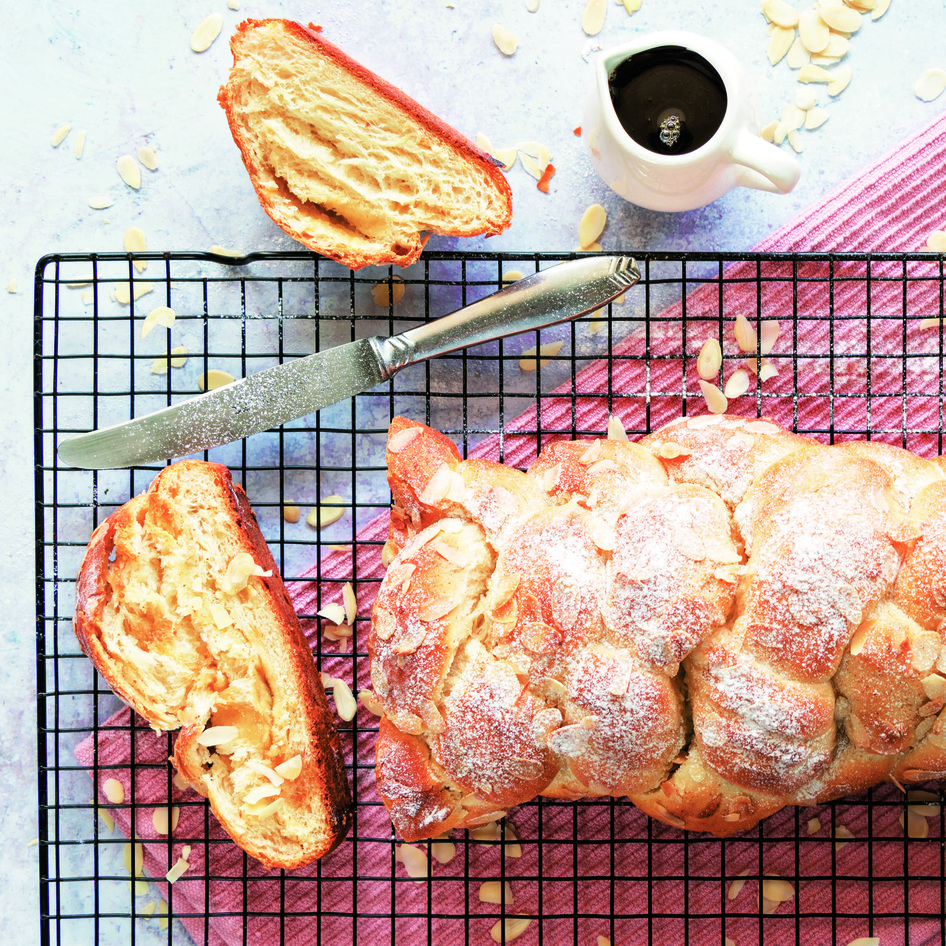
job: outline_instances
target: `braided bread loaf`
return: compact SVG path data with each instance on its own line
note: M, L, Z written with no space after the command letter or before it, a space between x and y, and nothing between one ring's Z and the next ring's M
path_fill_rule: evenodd
M384 710L377 748L377 784L397 830L409 841L494 820L509 807L536 797L625 796L650 815L673 826L728 836L789 804L818 804L890 779L902 785L946 776L946 668L946 471L944 465L880 443L854 442L827 447L764 420L713 415L679 420L639 441L552 442L525 473L486 460L462 460L453 442L426 426L396 417L390 428L387 459L394 502L386 554L389 565L375 605L369 642L374 690Z

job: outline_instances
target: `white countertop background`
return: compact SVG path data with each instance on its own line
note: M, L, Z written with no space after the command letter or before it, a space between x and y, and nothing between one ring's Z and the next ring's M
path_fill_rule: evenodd
M723 0L713 5L687 0L647 0L633 17L611 0L604 30L588 38L579 26L584 0L542 0L538 13L528 13L524 0L241 0L239 11L228 10L226 0L30 0L29 4L7 1L0 41L0 80L4 101L0 129L0 306L3 340L0 350L0 388L6 421L0 433L0 531L0 655L6 678L0 699L0 891L0 941L21 944L40 942L37 851L27 843L37 835L32 356L32 279L37 259L52 252L121 251L123 234L130 225L144 229L150 250L207 250L213 243L246 251L298 249L261 211L215 97L231 63L226 37L244 17L281 16L323 24L326 37L471 137L483 131L498 148L533 139L549 146L557 171L545 196L519 165L510 172L516 218L507 232L488 241L431 238L430 248L503 251L568 251L577 247L577 224L585 207L599 201L610 214L603 249L739 251L747 249L946 109L946 96L926 105L913 96L912 85L924 68L946 65L946 1L894 0L884 19L867 23L851 40L852 83L836 101L816 86L832 117L819 131L803 133L802 178L788 197L740 189L701 210L677 215L649 212L626 204L597 179L572 128L580 124L592 68L584 56L645 31L685 28L718 39L736 54L750 75L762 123L777 117L800 88L787 64L771 67L766 59L767 31L758 0ZM115 160L146 143L157 144L158 171L142 170L142 189L130 191L116 175ZM224 33L200 56L189 50L190 34L207 13L223 13ZM490 38L495 21L510 27L521 39L514 58L501 55ZM108 210L90 210L87 198L104 192L116 200ZM69 121L73 131L57 149L49 144L54 130ZM72 150L79 129L89 133L81 161ZM4 289L15 278L16 293ZM930 219L931 230L946 222Z

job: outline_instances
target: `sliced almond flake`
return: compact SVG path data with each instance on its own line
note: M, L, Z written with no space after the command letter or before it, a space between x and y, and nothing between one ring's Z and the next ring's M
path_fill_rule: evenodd
M278 797L270 803L261 802L256 806L246 806L249 813L262 820L267 818L284 806L286 800L282 797Z
M519 42L517 36L510 30L506 27L498 23L493 25L492 30L492 37L495 44L501 53L507 56L512 56L516 51Z
M946 253L946 230L933 230L926 239L926 248L933 252Z
M834 59L841 59L849 52L850 42L847 38L836 33L832 32L828 47L822 54Z
M507 173L514 165L518 154L517 149L513 148L501 148L491 152L492 156L502 164L502 170Z
M712 414L724 414L728 407L728 402L726 397L722 391L715 385L700 378L699 384L708 408Z
M483 132L478 132L476 135L474 140L477 147L488 154L492 154L493 148L489 138Z
M607 428L607 439L610 441L619 441L628 442L628 437L622 421L617 416L612 414L609 417Z
M818 104L818 95L815 89L805 87L798 90L795 101L795 105L802 110L807 112Z
M588 330L590 335L594 336L601 332L607 325L607 320L592 320L588 322Z
M781 327L778 320L766 319L761 322L760 328L759 345L760 351L763 356L768 355L771 353L780 334Z
M87 135L87 131L83 129L78 132L74 144L74 154L77 159L81 159L82 156Z
M384 715L384 711L383 706L371 690L365 689L358 692L358 698L362 705L372 714L379 718Z
M829 83L833 82L835 77L833 73L819 65L809 64L801 66L798 76L798 81L804 83Z
M828 111L819 107L814 107L807 112L804 127L808 130L813 130L818 128L826 122L831 115Z
M820 53L827 47L830 40L830 30L819 14L818 10L814 8L800 12L798 28L802 43L809 53Z
M157 901L151 900L146 903L139 911L139 915L149 917L153 916L157 908Z
M398 846L399 860L403 863L408 876L417 881L426 881L430 875L430 866L426 852L420 847L408 844L402 844Z
M435 506L445 499L452 483L450 466L446 462L442 462L418 496L420 502L429 506Z
M285 505L282 510L283 520L289 523L298 523L300 516L300 508L296 505Z
M736 942L732 938L727 936L725 939L724 946L737 946Z
M930 804L909 804L909 811L913 812L923 817L935 817L939 815L940 811L940 807L938 804L934 805Z
M454 858L456 854L456 846L450 839L449 835L445 835L431 840L429 848L430 854L438 863L443 864L451 862Z
M123 784L118 779L110 778L103 783L102 788L103 793L107 801L113 804L123 804L125 797L125 792Z
M116 168L119 175L125 184L135 190L140 189L141 181L140 167L131 155L121 155L116 162Z
M805 117L805 111L794 104L788 104L783 111L781 119L781 123L789 132L800 128L804 125Z
M926 819L912 810L908 809L906 813L906 821L903 812L901 812L898 819L901 826L904 830L906 836L912 839L926 839L929 835L929 828Z
M821 2L818 6L819 17L826 23L830 29L840 32L853 33L859 30L862 24L862 18L861 13L843 5L831 5Z
M438 539L430 543L431 549L438 553L440 556L452 564L460 568L465 567L468 563L468 556L462 551L452 546L440 539Z
M157 171L158 164L155 152L156 146L151 145L140 147L137 152L137 156L139 161L144 167L150 171Z
M198 387L201 391L217 389L236 380L234 376L228 372L218 369L209 369L205 374L201 374L198 379Z
M264 799L279 796L281 789L279 785L268 782L259 785L249 790L244 797L244 802L248 805L255 805Z
M848 65L843 65L831 71L832 79L828 84L827 89L829 95L835 96L841 93L849 84L852 76L852 68Z
M855 835L844 825L838 825L834 831L833 836L836 842L835 845L836 850L839 851L845 847L848 841L854 839Z
M412 427L403 429L398 431L389 438L387 446L387 450L393 454L397 454L401 452L415 439L421 434L423 428L419 427Z
M558 355L564 344L562 340L553 342L547 343L540 345L537 349L533 347L523 352L523 356L519 362L520 369L527 372L535 371L537 366L535 355L538 354L538 366L546 366L554 356Z
M525 152L520 151L519 156L525 170L537 180L541 179L544 168L537 160Z
M114 204L113 200L107 196L101 195L94 195L87 200L90 207L95 210L100 210L109 208Z
M109 811L104 808L100 807L96 809L99 816L106 828L110 831L114 830L115 823Z
M426 622L430 622L438 620L444 617L456 608L456 603L453 599L447 596L440 596L429 600L419 607L417 613L417 618L421 621Z
M335 624L341 624L345 619L346 614L344 606L337 604L328 604L317 612L317 616L323 617Z
M598 934L597 941L597 946L612 946L611 942L609 938Z
M728 899L731 901L735 900L742 890L745 883L745 878L749 872L748 868L741 872L731 883L728 894Z
M545 166L552 160L552 154L549 148L540 142L536 141L524 141L518 143L516 146L517 151L532 157L537 161L539 166L544 170Z
M776 125L776 126L773 132L773 143L780 145L785 141L787 133L787 129L780 120Z
M755 353L758 345L756 330L746 317L741 315L737 315L734 327L734 336L738 346L743 353Z
M521 845L512 825L508 824L504 826L503 839L503 853L505 857L521 858L522 854L522 849Z
M344 497L333 495L323 499L321 504L315 507L309 514L306 520L308 524L314 528L323 529L337 521L345 514Z
M528 11L534 13L538 11L540 4L540 0L526 0L526 7Z
M470 830L470 837L480 842L495 843L499 840L499 825L493 818L487 823Z
M498 920L493 926L490 931L491 938L497 943L508 943L519 936L526 931L531 922L531 917L525 916L511 916L504 919Z
M797 130L787 131L786 138L793 150L800 153L806 147L800 138Z
M253 759L249 759L243 764L252 771L264 777L272 784L278 786L282 784L285 779L269 765L259 760Z
M159 926L162 931L167 930L169 924L168 915L169 908L167 902L161 898L158 903L157 912L158 916Z
M860 937L850 942L847 946L880 946L880 937Z
M90 290L86 290L81 293L81 299L83 303L87 305L92 303L93 299L93 294Z
M584 212L579 225L579 243L582 248L586 248L597 241L603 231L607 221L607 214L604 208L596 203L589 206Z
M144 859L143 846L140 842L133 844L129 842L123 845L123 858L126 870L134 877L141 876L143 871L143 861Z
M509 882L491 881L486 881L481 884L478 892L479 900L484 903L512 905L513 901L513 893Z
M333 683L332 687L336 708L340 717L346 721L351 721L356 714L358 705L347 683L340 678L336 678Z
M240 731L234 726L224 725L222 726L211 726L204 730L196 739L197 744L202 746L209 747L230 743L238 737Z
M799 69L806 65L810 62L810 55L799 37L798 36L789 50L785 60L791 69Z
M191 49L196 53L202 53L210 47L221 31L223 24L223 16L217 12L213 12L202 21L193 32L190 41Z
M166 306L160 306L151 310L142 322L141 331L141 337L145 338L157 324L166 328L170 329L173 324L176 317L174 310Z
M357 612L357 598L350 582L346 582L343 586L342 591L345 616L348 623L353 624L356 618Z
M821 830L822 825L820 819L817 817L812 817L807 824L807 833L810 835L814 834Z
M748 372L743 369L736 369L730 376L726 383L723 393L728 400L735 399L743 395L749 390L750 384L750 378Z
M607 0L587 0L584 12L582 18L582 28L585 33L590 36L595 36L600 32L604 25L607 7Z
M241 258L246 255L243 251L231 249L217 244L213 244L209 247L208 252L215 255L231 258Z
M914 85L914 93L920 100L927 102L935 100L946 90L946 70L939 68L929 68L922 73Z
M767 54L771 65L775 65L781 61L787 54L791 48L795 40L796 33L794 27L787 28L780 26L775 26L771 32Z
M574 252L602 252L602 247L600 243L595 242L587 246L580 246L575 248Z
M871 12L871 19L876 20L882 17L887 11L890 5L891 0L878 0L878 1Z
M72 127L70 122L59 127L53 134L50 140L52 147L58 147L67 136Z
M133 298L135 301L154 290L154 284L150 282L137 281L131 286L127 283L118 284L115 288L115 298L118 303L122 305L129 305Z
M761 900L761 910L763 914L770 915L776 912L781 904L780 902L763 897Z
M799 18L797 10L784 0L763 0L762 7L762 13L769 21L777 26L789 28L793 28L798 25Z
M296 754L296 755L275 766L274 771L278 776L287 781L292 781L300 776L302 769L302 754Z
M939 698L946 697L946 678L936 674L931 674L921 680L921 684L927 697L932 700Z
M139 227L132 227L125 231L123 242L124 248L127 253L137 253L146 251L146 240L144 232ZM143 260L133 260L133 264L136 270L140 272L147 268L147 261Z
M774 142L774 133L779 124L778 120L774 120L762 127L760 131L760 135L764 141Z
M218 601L210 605L211 616L217 628L222 630L233 625L233 620L225 606Z
M240 6L239 0L228 0L228 9L236 11L239 10Z
M717 377L722 364L722 356L721 347L718 340L714 338L708 338L703 344L697 358L697 372L702 380L711 381Z
M642 0L621 0L622 3L629 15L632 15L640 10L642 5Z
M776 365L764 359L758 374L759 383L763 383L778 375L778 370Z
M762 880L762 889L763 897L769 900L781 903L794 898L796 893L794 885L790 882L775 876L768 876Z
M393 306L401 300L405 293L405 286L402 278L398 276L392 276L390 281L386 280L378 283L372 287L371 292L373 298L376 305L383 307Z

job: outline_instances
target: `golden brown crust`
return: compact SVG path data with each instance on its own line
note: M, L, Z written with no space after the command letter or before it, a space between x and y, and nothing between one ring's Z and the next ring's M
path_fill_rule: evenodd
M180 730L172 761L185 778L210 801L214 814L238 844L268 867L295 868L323 856L343 841L351 822L351 803L339 738L307 642L247 498L224 466L198 461L180 461L159 473L146 493L129 501L95 530L78 576L75 628L80 644L116 693L156 727ZM287 815L258 818L243 797L266 780L247 760L272 768L298 755L303 759L300 774L281 783L279 795ZM234 726L239 734L224 752L196 741L209 726ZM254 571L248 576L231 571L231 564L242 557Z

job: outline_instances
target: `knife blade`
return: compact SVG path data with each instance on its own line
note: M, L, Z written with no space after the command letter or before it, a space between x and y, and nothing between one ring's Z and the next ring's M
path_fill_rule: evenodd
M568 261L534 274L457 311L390 338L375 336L364 338L257 372L247 377L150 414L62 441L58 449L59 460L70 466L88 469L122 468L187 455L251 435L288 422L375 387L406 366L473 345L570 320L600 308L632 286L641 277L633 259L621 256L600 256Z

